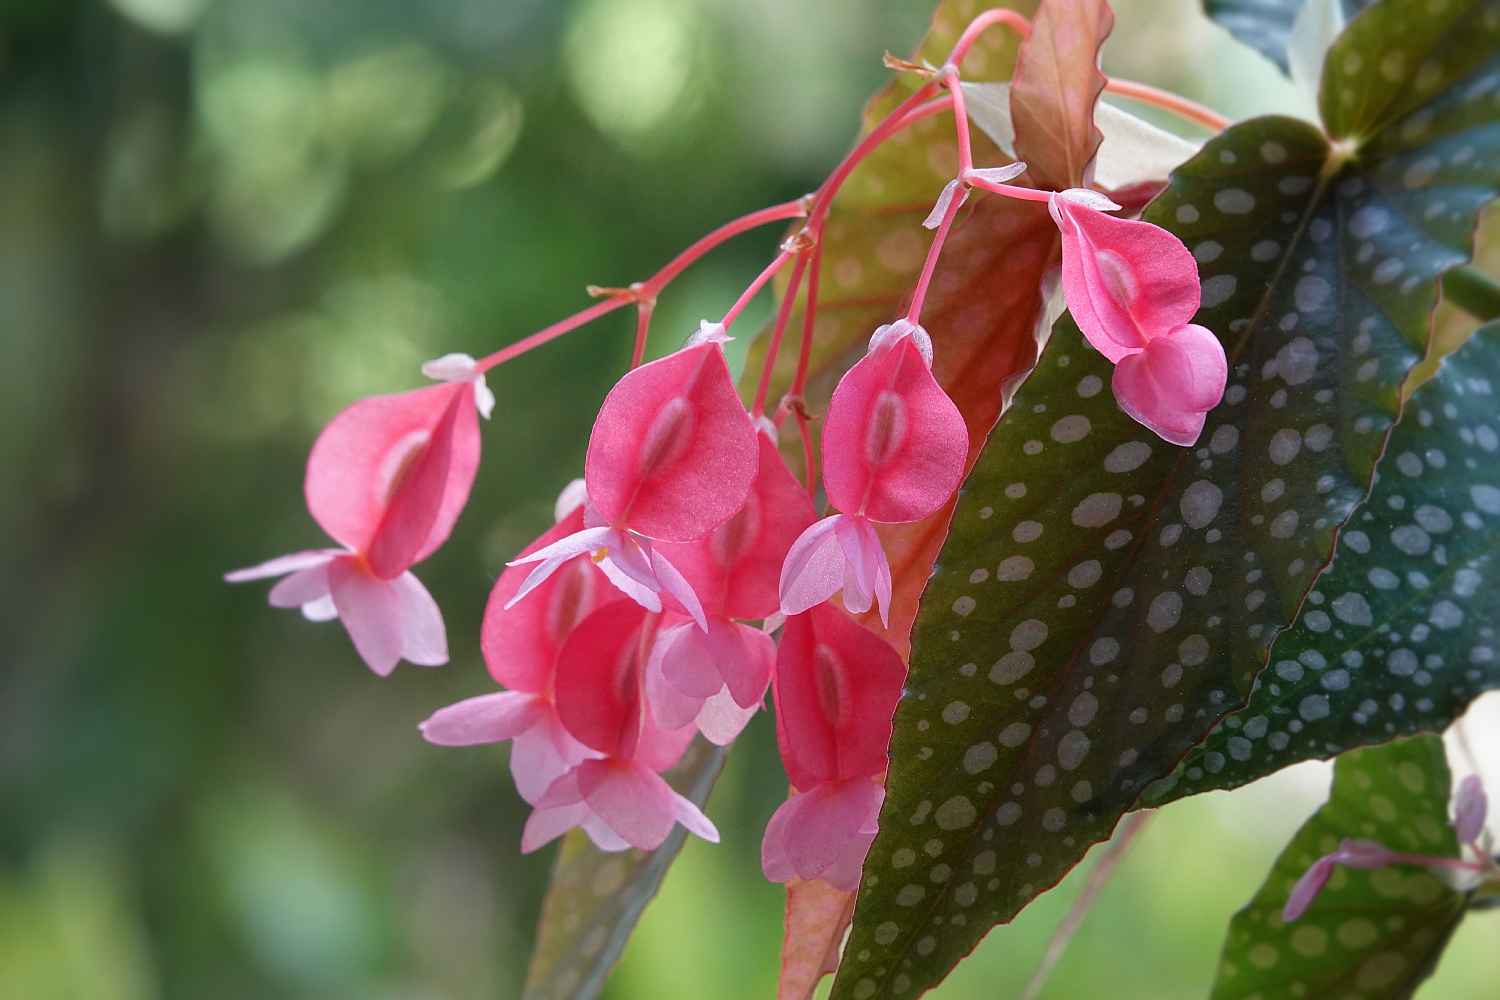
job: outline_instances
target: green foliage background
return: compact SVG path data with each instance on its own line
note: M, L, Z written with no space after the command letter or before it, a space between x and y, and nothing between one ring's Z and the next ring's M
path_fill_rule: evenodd
M262 589L222 586L222 571L323 542L299 501L301 465L316 429L356 396L417 386L419 362L454 349L480 355L586 305L581 286L641 279L698 235L734 215L811 190L851 140L860 103L884 79L879 52L910 50L929 13L922 0L586 0L6 0L0 7L0 996L64 1000L184 998L503 998L517 995L551 856L515 853L525 811L509 786L503 749L439 750L419 740L414 725L437 707L490 689L475 641L486 590L502 562L548 523L552 496L579 469L592 412L628 358L628 321L613 317L492 374L498 404L474 496L450 544L420 569L448 617L454 662L437 672L405 666L382 682L360 665L340 629L265 607ZM1312 768L1276 784L1184 801L1165 811L1127 862L1045 994L1056 997L1193 997L1208 991L1227 918L1252 894L1284 841L1323 797L1327 774ZM742 739L709 806L726 843L689 843L609 986L612 998L765 997L774 981L782 893L758 874L759 832L785 790L767 716ZM1269 65L1206 22L1186 0L1123 3L1111 71L1190 92L1237 116L1296 105ZM985 943L936 996L1014 996L1078 883L1078 873ZM653 349L665 352L758 271L778 234L767 230L722 250L663 297ZM1470 919L1425 996L1477 996L1500 923Z

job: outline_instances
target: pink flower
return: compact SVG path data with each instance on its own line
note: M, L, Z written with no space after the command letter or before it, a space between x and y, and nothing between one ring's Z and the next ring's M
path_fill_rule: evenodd
M588 559L579 556L566 564L540 587L534 600L507 610L507 599L519 588L527 571L513 567L503 572L491 592L482 626L481 645L490 676L510 690L474 697L439 710L419 726L426 740L439 745L460 746L513 740L510 767L520 796L534 805L556 779L584 760L600 755L569 735L558 716L554 702L554 679L560 650L577 625L601 605L623 597ZM582 508L575 507L527 549L538 549L581 528Z
M446 540L467 499L481 453L476 411L494 403L471 359L466 368L452 355L428 365L449 382L397 395L366 398L345 409L320 433L309 458L305 487L309 509L315 519L343 548L299 553L225 575L232 583L292 573L271 591L270 604L298 608L311 620L341 619L362 658L377 674L388 675L401 658L423 666L447 663L446 638L440 611L408 568L426 558Z
M1355 840L1346 838L1336 851L1317 860L1294 886L1283 911L1283 919L1287 922L1295 921L1306 911L1327 883L1336 865L1365 870L1382 868L1398 860L1427 860L1395 854L1377 842L1363 839Z
M845 891L855 888L859 870L874 834L884 791L877 778L885 772L892 719L906 671L898 654L883 640L828 603L788 618L780 646L774 685L779 747L791 783L798 792L778 809L767 828L762 847L763 870L769 879L783 882L794 875L805 880L821 877Z
M1222 345L1210 330L1190 322L1200 306L1201 293L1196 262L1183 244L1168 232L1149 223L1119 219L1099 209L1117 207L1096 192L1079 190L1056 193L1048 204L1062 234L1064 292L1071 313L1089 342L1116 366L1112 385L1120 409L1170 443L1189 447L1199 438L1208 412L1221 401L1227 378L1227 362Z
M741 509L757 473L758 453L754 431L736 393L721 349L722 327L708 323L682 350L629 372L608 394L593 428L586 462L585 479L590 511L582 531L516 561L540 563L511 601L516 602L567 559L589 551L614 584L650 611L660 611L663 591L676 599L705 631L708 626L698 598L680 572L653 546L652 539L683 542L701 538Z
M1484 829L1487 811L1487 797L1479 776L1470 774L1461 781L1455 797L1455 813L1454 826L1459 844L1475 845Z
M554 781L539 799L523 839L522 851L533 850L574 824L588 832L602 824L613 836L593 839L604 850L619 849L619 842L649 851L661 845L677 821L706 839L717 842L717 830L694 804L673 790L659 775L675 763L694 734L691 725L672 732L655 724L645 692L644 650L649 648L655 623L646 610L633 601L621 600L602 605L574 629L558 654L555 690L558 717L571 735L600 756L582 762Z
M845 608L860 614L878 602L883 623L887 619L891 593L890 567L872 522L897 523L919 520L942 508L962 480L969 438L961 414L931 374L931 342L923 328L903 320L876 330L867 354L844 375L832 396L822 437L825 486L831 505L843 513L811 525L793 544L783 568L780 584L782 613L798 615L843 589Z

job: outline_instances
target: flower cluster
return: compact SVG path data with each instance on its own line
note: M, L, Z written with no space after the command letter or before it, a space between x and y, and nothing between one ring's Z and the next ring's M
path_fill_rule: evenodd
M441 709L420 726L427 740L448 747L509 741L516 790L533 807L521 843L528 852L577 827L602 850L655 849L678 823L710 841L719 837L711 821L663 779L697 734L720 746L732 742L772 691L781 753L793 792L764 832L763 869L773 881L822 879L845 892L854 888L881 809L888 737L906 666L891 642L854 617L873 611L889 627L894 583L879 527L933 518L953 499L969 459L972 437L963 415L933 375L934 343L919 321L926 292L953 222L974 189L1047 203L1061 231L1062 288L1081 331L1115 367L1114 396L1123 410L1174 445L1194 444L1226 384L1225 353L1213 333L1190 322L1200 303L1196 264L1179 241L1155 226L1109 214L1121 210L1102 192L1078 189L1053 192L1012 185L1027 166L974 167L957 66L981 29L999 22L1027 28L1013 11L989 11L966 30L946 64L862 140L818 192L720 227L643 284L595 291L607 300L480 361L453 354L423 367L440 385L356 402L330 422L313 447L305 479L308 509L342 548L303 552L227 575L232 582L282 575L269 600L318 621L340 618L366 664L384 676L400 661L437 666L449 658L441 613L411 569L445 541L468 497L481 452L477 414L491 412L485 370L628 302L639 311L635 361L604 401L591 432L584 473L558 500L556 524L511 561L490 594L480 642L488 671L502 689ZM821 419L821 448L814 449L802 397L814 324L821 233L839 186L864 156L911 123L954 110L960 151L958 176L945 187L925 225L937 232L904 315L872 333L866 353L842 376ZM705 251L753 225L794 218L805 221L719 323L705 322L678 352L641 365L650 313L660 288ZM753 405L742 404L723 353L728 327L747 301L789 262L791 273ZM764 415L771 372L804 277L806 309L797 374L773 421ZM782 458L778 430L793 415L801 432L808 480L800 482ZM817 510L819 463L828 512Z

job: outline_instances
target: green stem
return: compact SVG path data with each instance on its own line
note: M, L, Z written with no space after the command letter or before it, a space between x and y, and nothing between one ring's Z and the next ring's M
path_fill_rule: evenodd
M1443 295L1455 305L1479 319L1486 322L1500 317L1500 282L1473 267L1465 266L1448 271L1442 275L1441 284Z

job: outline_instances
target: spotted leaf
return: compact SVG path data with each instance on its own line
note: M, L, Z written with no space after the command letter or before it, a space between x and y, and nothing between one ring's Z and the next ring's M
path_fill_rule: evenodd
M915 626L908 693L898 709L882 829L871 851L837 996L895 995L934 984L993 924L1010 919L1034 894L1054 884L1141 794L1249 695L1274 633L1292 623L1344 520L1368 491L1375 462L1399 407L1401 383L1427 343L1439 274L1467 258L1476 209L1496 193L1497 108L1492 100L1464 101L1500 67L1486 63L1426 100L1433 114L1419 134L1401 135L1413 111L1364 124L1360 145L1334 150L1316 127L1288 118L1260 118L1228 129L1180 169L1144 217L1181 236L1199 261L1204 303L1195 320L1219 334L1231 364L1230 386L1194 450L1170 447L1122 416L1107 390L1111 369L1063 322L970 475ZM1481 22L1458 16L1428 47L1432 52L1485 31ZM1388 7L1426 10L1424 0L1385 0Z
M1278 638L1248 707L1230 717L1166 779L1151 788L1146 798L1154 805L1209 789L1236 787L1292 763L1419 732L1440 732L1482 691L1500 687L1499 609L1493 597L1500 589L1500 421L1500 324L1489 324L1444 363L1433 380L1418 388L1390 439L1373 494L1343 532L1334 561L1318 579L1294 626Z
M1262 890L1231 921L1213 995L1214 1000L1283 1000L1355 997L1366 1000L1407 997L1429 975L1464 911L1465 895L1448 887L1424 866L1400 864L1372 870L1335 869L1330 881L1301 918L1288 924L1280 916L1293 886L1317 858L1332 851L1343 839L1369 838L1397 852L1452 858L1460 856L1455 835L1448 823L1449 775L1440 738L1427 736L1345 754L1337 763L1329 801L1300 830L1277 861Z
M579 829L569 832L559 848L531 960L522 1000L593 1000L600 992L646 905L654 896L686 838L686 829L677 824L661 847L649 852L636 849L615 853L599 851ZM664 776L675 789L702 807L721 769L728 747L715 747L696 737L678 764Z
M1306 0L1204 0L1205 13L1243 43L1255 49L1277 64L1284 72L1288 72L1287 45L1295 21ZM1352 17L1369 4L1372 0L1343 0L1342 6L1346 18Z

